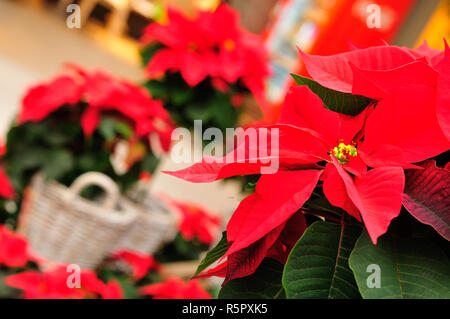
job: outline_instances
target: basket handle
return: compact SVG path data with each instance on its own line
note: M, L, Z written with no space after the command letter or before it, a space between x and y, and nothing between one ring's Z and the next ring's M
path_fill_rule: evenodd
M106 195L102 206L107 209L114 209L119 201L120 196L120 192L118 187L116 183L109 177L101 173L95 172L88 172L78 177L72 184L69 189L70 193L75 196L80 194L82 190L89 186L93 185L97 186L101 188L105 191Z

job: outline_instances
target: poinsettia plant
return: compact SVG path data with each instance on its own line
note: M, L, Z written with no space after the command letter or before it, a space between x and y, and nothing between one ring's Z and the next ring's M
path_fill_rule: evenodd
M161 248L154 256L161 262L168 262L187 261L189 260L196 261L200 258L201 254L208 250L216 241L219 237L220 233L221 219L218 214L211 212L206 208L194 203L181 201L170 197L166 195L161 195L161 197L170 209L179 216L178 231L176 236L173 241Z
M260 37L247 31L240 27L238 13L228 5L223 4L214 11L199 11L195 17L188 17L177 11L169 9L167 23L152 22L144 31L141 41L144 47L142 54L148 80L144 85L154 97L163 100L165 106L179 126L193 128L193 120L202 120L203 127L231 128L236 126L244 96L250 91L263 111L268 107L264 92L264 82L269 72L266 53Z
M50 266L44 267L44 259L38 256L32 252L26 238L19 234L12 231L3 225L0 225L0 298L9 298L45 299L78 298L122 298L122 290L117 281L113 280L106 283L98 278L95 272L90 270L80 270L80 287L72 287L67 284L70 273L67 270L67 265L54 263Z
M139 289L140 293L145 296L151 297L153 299L211 299L211 294L201 286L198 281L194 280L190 280L187 282L175 277L172 277L167 280L163 282L158 283L150 284Z
M5 225L0 225L0 298L50 299L99 298L109 299L136 298L146 296L138 293L141 285L142 286L162 280L157 276L160 266L151 256L131 251L117 251L111 256L110 260L96 270L79 269L79 278L75 280L74 273L76 269L71 268L69 264L57 263L47 260L33 253L26 238L21 235L10 230ZM122 263L129 267L119 267L111 262ZM74 284L69 286L68 282Z
M68 278L68 265L55 265L41 271L37 270L29 270L17 273L6 277L4 281L5 285L9 286L23 292L20 297L27 299L83 299L87 298L92 299L96 298L111 299L123 299L123 294L122 289L118 282L113 280L106 283L99 279L94 271L90 270L81 270L80 279L80 287L72 287L67 284Z
M42 172L47 179L55 180L69 186L77 177L86 172L95 171L103 173L111 177L124 192L143 176L154 171L158 163L157 155L169 149L173 124L168 113L163 107L161 102L152 98L146 90L127 81L100 70L86 70L70 63L64 73L47 82L32 87L24 96L20 112L7 134L4 150L0 158L2 168L9 178L10 184L5 180L6 175L0 170L1 195L16 200L16 206L20 206L20 199L24 189L29 183L32 176L37 172ZM0 221L11 215L1 214ZM16 194L14 198L13 189Z
M179 278L173 277L165 278L161 273L163 266L153 256L129 250L117 250L95 270L81 269L72 268L70 264L58 263L47 260L33 253L26 238L21 235L10 230L5 225L0 225L0 298L51 299L85 299L160 298L180 299L211 298L210 294L195 280L185 282ZM73 271L79 271L78 275Z
M153 299L210 299L212 293L208 291L213 288L198 280L190 280L186 281L173 275L169 271L165 269L166 265L159 262L159 256L153 256L134 251L126 250L120 250L113 253L96 271L99 278L106 282L114 281L119 283L123 293L123 298L134 299L150 298Z
M277 154L267 154L273 140L255 145L243 143L221 160L206 158L190 167L169 174L193 182L210 182L236 175L258 174L266 167L268 156L278 160L279 168L262 174L254 187L254 193L244 199L234 213L219 244L209 252L197 271L197 277L219 276L225 278L220 297L230 298L450 298L450 195L450 167L448 163L450 144L450 47L443 51L430 49L426 43L415 50L389 45L365 48L331 56L317 56L300 53L311 78L294 75L297 85L288 92L278 124L255 128L257 136L277 133ZM219 263L208 269L215 262Z
M37 269L37 258L35 258L29 250L27 241L24 237L13 232L3 225L0 225L0 298L8 298L17 297L21 294L19 291L5 284L4 279L10 276L27 269Z

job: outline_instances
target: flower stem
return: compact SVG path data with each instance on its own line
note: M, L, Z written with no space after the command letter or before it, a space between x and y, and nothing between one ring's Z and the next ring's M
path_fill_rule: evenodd
M339 223L341 223L344 215L341 216L343 217L339 217L328 213L323 212L319 212L310 210L302 209L303 213L322 217L329 220Z

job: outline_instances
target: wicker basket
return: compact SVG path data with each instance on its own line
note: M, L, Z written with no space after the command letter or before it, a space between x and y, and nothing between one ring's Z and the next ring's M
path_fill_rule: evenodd
M138 213L135 222L128 232L123 236L120 242L116 245L116 249L128 249L144 253L154 253L165 243L173 241L177 233L178 216L174 213L160 200L151 195L151 194L146 186L139 189L135 189L127 194L127 198L139 207Z
M133 227L137 219L138 211L134 204L120 197L117 185L107 176L99 173L91 172L79 177L69 188L53 181L45 183L42 175L36 175L28 189L19 221L19 231L27 237L34 252L51 261L73 263L83 268L93 269L107 257L122 239ZM79 196L80 192L89 185L95 185L104 189L106 195L102 204L85 199Z

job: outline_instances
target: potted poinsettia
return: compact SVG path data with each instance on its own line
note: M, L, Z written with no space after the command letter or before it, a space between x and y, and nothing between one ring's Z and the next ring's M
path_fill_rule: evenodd
M135 251L122 249L115 252L96 271L98 278L105 282L117 282L120 286L124 298L131 299L151 298L156 299L210 299L211 295L201 282L197 280L190 280L186 281L173 275L168 276L165 270L167 264L160 264L153 256Z
M7 202L12 200L15 196L15 191L9 178L0 165L0 204L3 208ZM0 146L0 157L3 156L6 150L6 148L4 145ZM1 217L0 221L2 221Z
M90 270L81 270L80 277L80 287L76 286L72 287L67 284L68 280L68 265L61 265L55 265L42 270L31 270L20 272L5 278L5 284L22 292L20 297L26 299L95 299L99 298L106 299L123 299L123 294L122 289L118 281L112 280L106 283L99 279L94 271Z
M116 280L111 280L106 283L98 278L95 272L88 270L81 270L80 277L80 287L70 287L67 283L71 273L66 270L68 265L60 264L56 264L43 268L43 258L35 254L30 248L28 241L20 234L13 232L4 225L0 225L0 298L48 299L85 298L122 298L122 289Z
M201 286L198 281L194 280L190 280L186 282L176 277L172 277L163 282L151 284L140 288L139 291L141 295L154 299L211 299L210 293Z
M139 291L140 288L150 284L162 281L162 278L160 274L162 266L156 260L152 255L127 249L119 249L121 250L114 251L96 270L97 277L104 282L117 282L120 286L123 293L123 298L130 299L134 299L141 298L142 296Z
M176 277L171 277L166 280L159 274L162 266L150 255L128 250L121 250L114 252L110 258L99 268L95 270L79 269L79 274L74 274L77 269L67 264L50 262L32 252L26 238L0 224L0 298L51 299L96 299L149 298L180 299L211 298L210 294L195 280L186 282Z
M147 91L123 79L114 76L102 70L86 70L70 63L66 68L64 73L48 81L32 87L24 96L20 113L7 133L5 150L1 156L2 166L17 193L16 199L19 203L24 189L29 183L32 176L37 172L42 172L47 179L69 185L81 174L91 171L100 172L112 178L124 193L141 177L153 173L158 163L158 154L169 150L173 125L169 115L163 107L161 102L152 98ZM91 190L86 196L92 196L95 190ZM8 193L8 189L1 190Z
M269 72L264 46L259 36L250 33L240 27L238 14L234 9L225 4L218 7L214 12L206 11L199 11L195 17L188 17L172 9L168 10L168 21L163 24L156 22L151 23L144 31L141 41L144 47L142 54L148 80L144 85L155 98L161 99L177 124L192 129L195 120L201 120L204 128L215 127L222 129L235 127L239 117L243 113L240 108L247 93L251 93L263 111L267 109L267 102L265 98L264 82Z
M37 260L30 251L26 240L22 235L15 233L3 225L0 225L0 298L14 298L20 295L19 291L5 284L5 278L27 269L37 269Z
M164 246L155 256L160 262L171 262L172 268L176 269L177 262L181 262L182 266L187 264L183 262L190 262L191 268L195 269L202 253L208 250L211 246L218 238L220 234L219 230L221 225L221 219L218 214L212 212L198 204L177 200L165 195L160 195L160 197L174 213L176 213L179 217L177 233L173 241ZM186 271L182 271L182 273L177 275L182 275ZM186 275L189 277L190 273Z
M254 156L254 145L240 145L222 161L212 161L208 158L188 168L168 174L193 182L209 182L235 175L262 173L251 195L242 201L229 222L223 239L207 256L197 271L198 277L219 276L225 278L220 296L226 298L450 298L450 263L449 259L450 221L450 173L448 161L450 146L450 47L443 51L430 49L426 43L415 50L389 45L365 48L331 56L313 56L299 51L311 78L295 76L298 86L292 87L288 94L278 123L265 128L278 137L278 170L267 170L267 147L273 140L258 146L258 155ZM211 269L206 268L220 259L220 264ZM257 136L265 131L256 126Z

